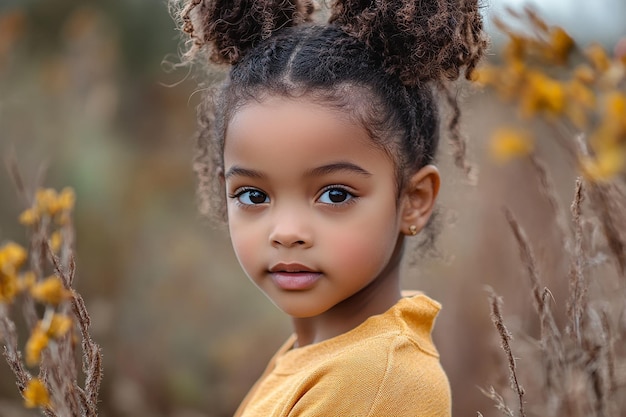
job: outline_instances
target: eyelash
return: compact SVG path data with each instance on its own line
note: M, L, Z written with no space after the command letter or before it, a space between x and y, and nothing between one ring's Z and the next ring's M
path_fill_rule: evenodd
M319 195L316 200L317 202L327 191L337 189L335 190L340 190L348 194L351 197L345 201L337 203L325 203L321 202L319 203L327 206L334 207L344 207L348 205L354 204L359 197L349 188L345 186L336 184L334 185L329 185L325 187L320 191Z
M326 186L320 191L316 201L326 206L333 207L342 207L354 204L359 197L349 188L343 185L334 184ZM233 199L235 203L238 206L245 209L249 209L258 205L254 204L246 204L241 202L240 198L244 193L252 191L257 191L266 195L268 194L258 188L250 187L242 187L228 194L228 198ZM324 194L331 190L341 190L351 197L345 201L336 203L329 203L319 202L319 200Z
M235 192L227 194L229 198L234 200L235 204L239 207L245 209L250 209L255 207L255 204L245 204L240 201L240 198L244 193L252 191L257 191L266 195L268 194L257 188L251 187L242 187L235 190Z

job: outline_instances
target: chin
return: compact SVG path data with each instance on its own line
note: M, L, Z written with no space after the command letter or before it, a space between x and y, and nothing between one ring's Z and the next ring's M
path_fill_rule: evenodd
M270 298L274 305L286 314L294 318L304 319L319 316L329 309L318 304L310 305L303 300L298 300L299 297L293 297L296 299L287 302Z

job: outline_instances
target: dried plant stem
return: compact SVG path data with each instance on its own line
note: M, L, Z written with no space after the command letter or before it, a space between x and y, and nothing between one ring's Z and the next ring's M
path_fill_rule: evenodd
M615 185L610 183L605 184L596 182L591 182L589 189L589 196L592 203L592 208L599 217L603 231L612 254L617 264L618 271L623 278L626 272L626 239L620 233L620 227L626 227L626 224L618 225L615 216L623 210L624 197L619 191ZM579 134L575 136L575 141L579 154L586 158L591 154L584 134Z
M519 249L522 262L525 266L530 280L533 297L533 303L540 320L541 330L541 342L543 349L547 349L549 353L546 357L550 359L549 370L555 371L562 368L563 364L563 352L560 340L560 332L554 318L550 305L550 291L546 288L542 288L541 282L536 260L525 233L509 209L505 208L504 213L514 235ZM549 384L557 383L556 375L552 372L548 372Z
M514 413L506 404L502 396L496 392L495 388L492 385L488 390L478 387L482 394L491 399L494 403L495 407L505 415L511 417L515 417ZM478 413L479 416L482 416L482 413Z
M17 335L15 324L10 320L5 312L0 313L0 335L2 335L4 339L4 356L10 368L16 377L16 381L19 391L23 392L27 383L32 377L30 373L25 368L22 361L22 355L18 348ZM0 306L4 310L6 306Z
M558 229L564 242L564 246L568 251L570 247L570 234L568 225L564 215L563 214L563 210L559 202L555 186L545 165L534 152L529 155L529 160L538 178L540 185L539 189L547 200L550 206L552 214L558 227Z
M590 198L594 204L592 206L598 215L600 219L603 231L612 254L616 262L620 276L624 278L626 271L626 244L623 237L620 232L620 226L626 227L626 225L619 225L616 216L619 215L624 208L616 202L622 200L616 187L611 184L606 184L592 183L590 187Z
M578 346L582 346L583 336L583 327L584 313L587 307L587 287L583 271L584 254L583 253L583 229L581 217L581 204L584 199L582 178L578 178L576 182L575 195L571 207L572 219L574 226L574 242L573 255L571 259L570 278L570 292L568 304L568 312L570 324L568 331L572 335Z
M79 293L74 293L72 300L72 307L78 319L82 339L83 359L84 357L83 367L86 377L83 402L87 411L85 415L89 417L93 416L97 416L97 401L99 389L102 378L102 356L100 348L91 338L88 329L90 323L90 319L83 300Z
M15 322L10 318L8 306L0 303L0 335L3 339L5 357L16 378L19 391L31 405L39 407L42 413L49 417L97 417L98 392L102 378L102 358L100 348L92 339L89 333L90 319L82 297L72 287L76 269L73 252L74 230L71 222L74 194L71 190L58 194L52 189L42 189L35 194L35 199L25 198L30 201L28 211L35 211L35 221L28 223L30 230L30 240L28 253L29 267L28 274L33 276L33 283L23 278L24 283L15 301L21 305L28 330L31 334L27 347L28 354L35 357L31 366L38 365L39 374L36 379L29 373L19 350ZM84 387L78 386L79 368L77 361L77 330L82 341L82 366L85 377ZM23 182L15 165L11 170L19 192L26 195ZM46 396L35 393L32 382L41 383L47 392ZM53 233L58 233L61 238L59 247L52 249ZM56 317L62 327L66 329L53 331L51 323ZM53 283L53 290L40 290L47 283ZM40 306L45 310L42 319Z
M501 312L502 299L491 289L489 289L489 296L491 311L491 317L494 325L499 333L501 341L501 346L507 357L509 369L509 374L511 385L518 397L519 401L519 412L521 417L525 417L524 406L524 390L520 385L518 380L517 373L516 362L511 350L510 343L512 336L504 324ZM511 410L504 406L504 402L500 396L494 397L496 391L492 388L490 398L495 399L500 398L496 403L501 405L499 409L503 411L509 416L513 416Z
M100 348L92 339L89 333L89 327L91 321L82 296L73 290L71 302L72 310L77 319L78 324L82 339L83 361L83 370L86 376L85 386L84 390L74 391L80 393L80 400L85 416L97 416L97 401L99 389L102 378L102 356ZM56 272L61 279L68 290L72 290L70 286L74 278L75 270L75 263L73 255L69 255L69 262L67 270L63 269L58 257L50 250L50 256ZM75 373L74 368L67 371Z

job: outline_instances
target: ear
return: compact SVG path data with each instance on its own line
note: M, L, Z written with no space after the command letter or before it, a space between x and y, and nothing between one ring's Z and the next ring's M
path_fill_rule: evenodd
M402 200L401 229L405 235L415 235L425 227L433 211L440 186L440 177L438 169L433 165L427 165L411 176L403 192Z

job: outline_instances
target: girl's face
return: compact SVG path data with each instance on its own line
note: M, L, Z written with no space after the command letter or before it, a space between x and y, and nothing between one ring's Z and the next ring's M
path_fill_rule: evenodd
M322 314L353 295L375 280L386 280L385 272L399 239L401 225L394 163L384 151L374 146L364 128L353 122L343 113L303 99L269 97L261 103L252 102L239 109L228 125L224 151L224 176L228 200L228 223L233 246L239 261L249 278L282 310L293 317L312 317Z

